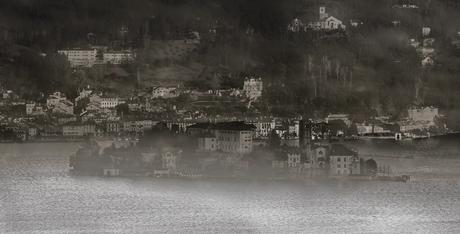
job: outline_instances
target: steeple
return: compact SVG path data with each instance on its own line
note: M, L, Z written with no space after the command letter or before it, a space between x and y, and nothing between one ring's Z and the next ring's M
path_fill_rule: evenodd
M320 8L319 6L319 16L320 20L322 20L328 17L328 14L326 12L326 8L325 6L321 6Z

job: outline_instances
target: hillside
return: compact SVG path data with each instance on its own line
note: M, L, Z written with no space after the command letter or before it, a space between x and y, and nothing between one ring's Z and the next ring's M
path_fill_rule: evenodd
M109 0L68 0L64 1L48 0L35 1L24 0L0 2L0 30L1 40L0 81L6 87L28 95L60 89L73 94L77 88L98 80L110 78L93 71L78 73L72 72L59 57L52 55L55 50L65 47L110 44L126 48L135 48L141 56L136 66L140 66L144 87L172 80L204 88L218 88L232 77L231 86L239 84L242 74L256 74L263 77L266 85L266 101L278 112L302 112L306 113L344 111L362 114L383 113L398 113L411 104L435 105L447 110L460 109L460 98L456 91L460 88L458 76L460 61L460 53L453 49L451 42L460 30L460 22L452 20L460 17L460 4L451 0L390 1L370 0L333 0L247 1L201 0L185 1L139 0L135 1ZM295 17L307 22L318 18L318 6L325 6L328 13L341 19L347 26L346 34L288 33L287 26ZM431 27L431 37L435 39L435 65L429 69L421 69L420 56L414 48L407 44L410 39L422 41L422 27ZM187 44L184 40L191 31L198 31L201 36L200 44ZM130 78L122 82L136 81L136 68L126 69ZM417 9L403 9L401 4L415 4ZM350 20L362 22L359 27L350 27ZM122 27L129 29L124 35L119 34ZM26 84L34 89L28 92L23 88ZM40 57L40 53L46 53L47 57Z

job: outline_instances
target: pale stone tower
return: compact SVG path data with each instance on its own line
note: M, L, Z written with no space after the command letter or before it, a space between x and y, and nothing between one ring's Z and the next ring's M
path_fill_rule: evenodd
M320 20L322 20L328 17L328 14L326 12L326 8L325 6L321 6L319 9L319 14Z

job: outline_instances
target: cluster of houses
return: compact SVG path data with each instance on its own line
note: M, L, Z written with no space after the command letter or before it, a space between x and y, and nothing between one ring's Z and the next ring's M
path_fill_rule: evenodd
M154 87L148 92L139 93L136 97L124 98L95 91L88 87L80 91L78 97L70 100L63 92L54 92L45 97L40 101L22 101L10 90L2 90L1 106L10 106L21 111L15 114L9 111L8 115L0 116L4 126L14 129L19 139L26 140L48 137L57 137L62 136L66 137L101 136L117 135L127 133L140 134L159 121L152 121L152 119L162 120L167 119L186 119L198 122L208 118L207 114L188 105L180 109L176 108L176 98L182 95L190 97L190 102L214 103L218 106L220 99L241 102L255 102L262 97L263 87L262 78L246 78L242 89L218 90L212 90L204 92L186 89L181 87L159 86ZM129 116L123 111L118 110L123 104L131 114L136 112L135 116Z
M138 137L160 122L165 122L169 130L179 133L193 131L194 125L230 121L243 121L254 126L249 148L256 146L266 146L275 135L279 140L281 145L289 147L299 147L302 143L302 126L304 121L301 117L293 118L278 118L270 116L246 117L210 117L205 113L195 111L194 113L176 109L173 115L163 115L169 105L167 101L162 109L160 103L168 97L157 95L159 91L153 91L150 97L142 101L103 95L90 89L83 89L75 100L71 101L63 93L57 92L50 94L46 99L46 103L25 102L17 101L2 102L2 106L9 105L19 109L24 108L24 113L16 116L0 116L2 126L10 128L15 132L19 139L28 140L63 137L76 139L91 136L113 136L128 135ZM434 135L446 133L448 128L441 121L443 117L435 107L412 107L408 109L407 117L396 121L390 121L390 117L376 117L367 121L356 122L347 114L330 114L322 119L309 120L312 126L311 135L311 140L321 140L330 137L350 137L363 138L394 139L398 140L429 137ZM251 78L246 80L243 91L248 96L256 101L262 94L262 80ZM123 112L117 109L124 104L128 110L138 114L134 116L124 116ZM216 139L202 139L203 146L209 146L208 144ZM220 148L216 143L214 150L228 150L225 148ZM210 130L205 135L216 134ZM217 92L206 95L219 95ZM151 114L160 114L153 118ZM15 96L10 91L9 96ZM79 113L74 109L80 108ZM160 98L160 102L154 101ZM209 150L205 147L201 150Z
M421 63L422 67L426 68L431 67L435 65L435 60L436 52L434 48L435 39L431 36L431 28L429 27L423 27L422 30L422 36L420 41L416 39L410 39L409 44L410 45L415 48L417 52L421 58Z
M184 135L192 142L191 147L182 146L163 140L162 144L145 148L136 147L133 143L124 144L119 141L89 143L73 156L71 160L71 166L78 172L92 172L100 175L113 176L132 174L163 176L212 176L251 177L261 175L253 172L262 169L263 175L278 179L287 178L337 177L371 175L376 174L376 168L368 165L367 161L359 157L357 151L340 144L333 144L322 141L310 141L302 145L290 147L279 145L268 147L255 144L257 126L243 122L226 122L212 123L208 122L194 124L188 127ZM307 126L302 124L301 128Z
M250 101L256 101L262 97L264 84L263 83L262 78L246 77L243 85L242 89L215 90L210 90L203 92L195 90L191 90L177 86L154 86L153 88L151 97L154 99L162 98L163 99L167 99L176 98L183 94L189 95L193 98L198 98L201 96L213 96L220 97L224 96L235 97L243 97Z

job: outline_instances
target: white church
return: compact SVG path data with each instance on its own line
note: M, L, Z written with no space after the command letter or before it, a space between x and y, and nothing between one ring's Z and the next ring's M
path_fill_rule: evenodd
M319 20L317 21L309 22L308 24L304 24L300 19L296 18L288 25L288 31L293 32L306 32L307 30L322 31L345 30L346 28L342 21L338 19L333 16L330 16L326 11L326 7L323 6L319 8Z
M323 30L327 31L332 30L345 30L346 28L342 21L338 19L333 16L330 16L326 11L326 7L323 6L319 8L319 21L314 22L310 22L307 26L307 28L319 31L319 30Z

